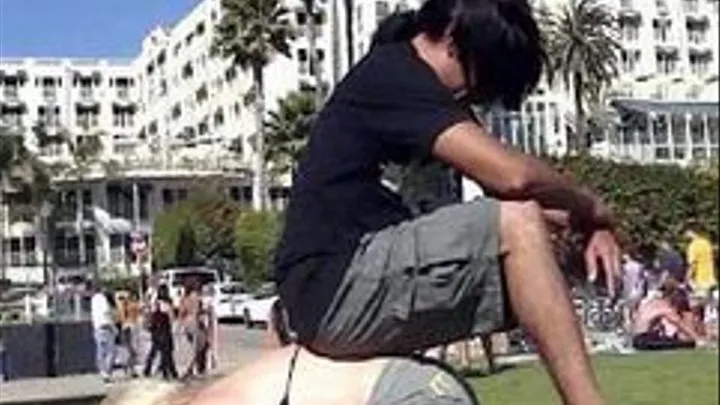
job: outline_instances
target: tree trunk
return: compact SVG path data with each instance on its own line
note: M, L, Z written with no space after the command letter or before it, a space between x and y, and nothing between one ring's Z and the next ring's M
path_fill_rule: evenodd
M5 227L6 219L9 215L6 214L5 201L4 197L5 191L5 178L4 173L0 176L0 281L6 281L5 237Z
M307 16L306 32L308 40L308 48L310 71L314 78L315 84L315 89L314 93L316 106L319 107L322 103L324 99L324 95L322 79L322 64L318 57L316 47L317 38L315 34L317 27L315 20L315 0L304 0L304 5Z
M574 151L582 154L587 152L588 146L585 120L585 116L583 102L583 88L584 82L582 76L579 72L574 72L573 76L575 115L575 135L574 139L575 145L573 145Z
M265 178L265 137L264 118L265 100L264 87L263 66L254 66L252 69L253 80L255 85L255 123L256 129L253 171L254 171L252 187L252 201L254 210L264 210L266 189Z
M346 44L348 67L348 71L354 63L354 0L344 0L344 5L346 10L345 17L345 28Z

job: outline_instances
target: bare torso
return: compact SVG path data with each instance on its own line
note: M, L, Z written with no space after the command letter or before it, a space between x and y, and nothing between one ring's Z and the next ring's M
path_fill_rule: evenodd
M388 360L383 359L370 360L355 362L336 362L313 354L305 350L301 350L297 359L290 390L290 405L364 405L370 396L375 384ZM241 404L264 405L279 405L284 393L290 363L295 347L292 346L266 353L261 360L248 365L205 390L193 401L192 405L234 405Z
M674 310L669 303L664 299L654 298L650 298L641 303L636 314L633 330L635 334L643 333L657 330L662 324L663 319Z

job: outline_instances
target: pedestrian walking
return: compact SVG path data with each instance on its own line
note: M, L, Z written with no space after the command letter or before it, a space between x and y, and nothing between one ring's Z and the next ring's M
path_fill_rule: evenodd
M195 375L204 375L206 371L210 341L210 330L211 326L209 312L203 304L201 295L199 289L199 285L194 279L185 284L185 293L181 301L179 312L185 335L192 352L192 359L182 376L183 380L189 378Z
M95 286L92 282L88 282L88 290L93 293L91 300L91 315L96 355L96 365L98 371L105 382L110 382L115 359L117 331L115 324L115 313L105 291L101 287Z
M120 343L125 349L127 353L126 361L124 366L126 374L131 377L137 377L136 365L138 365L138 354L139 322L141 311L141 306L139 301L137 292L131 292L128 294L120 297L118 308L118 317L121 325L120 336Z
M157 296L149 316L149 328L151 336L151 348L147 355L143 375L147 377L151 376L152 368L155 359L159 354L160 360L159 368L164 379L178 379L178 374L174 360L174 351L173 328L174 318L170 295L166 285L159 285L157 292Z

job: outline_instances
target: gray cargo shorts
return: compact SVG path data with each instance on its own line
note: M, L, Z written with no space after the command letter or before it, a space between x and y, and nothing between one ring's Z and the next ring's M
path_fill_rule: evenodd
M491 199L481 199L469 203L452 205L367 235L363 237L331 303L321 322L314 340L309 346L314 351L335 358L358 358L382 355L403 355L493 331L509 329L514 325L514 319L508 308L501 262L499 227L500 217L499 202Z
M396 358L389 361L383 370L375 385L367 404L376 405L478 405L479 401L470 387L448 367L432 361L406 358Z

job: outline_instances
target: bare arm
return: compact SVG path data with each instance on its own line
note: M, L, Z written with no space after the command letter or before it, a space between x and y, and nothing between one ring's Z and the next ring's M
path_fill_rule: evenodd
M475 181L485 187L494 195L502 199L515 200L535 200L545 209L569 211L574 227L587 229L610 225L610 214L596 196L574 184L543 161L507 147L487 133L485 129L470 120L457 124L446 130L440 135L434 145L432 154L461 171Z
M701 338L692 327L688 326L681 318L672 308L669 308L663 313L662 317L666 320L672 324L685 334L691 338L696 342L700 340Z

